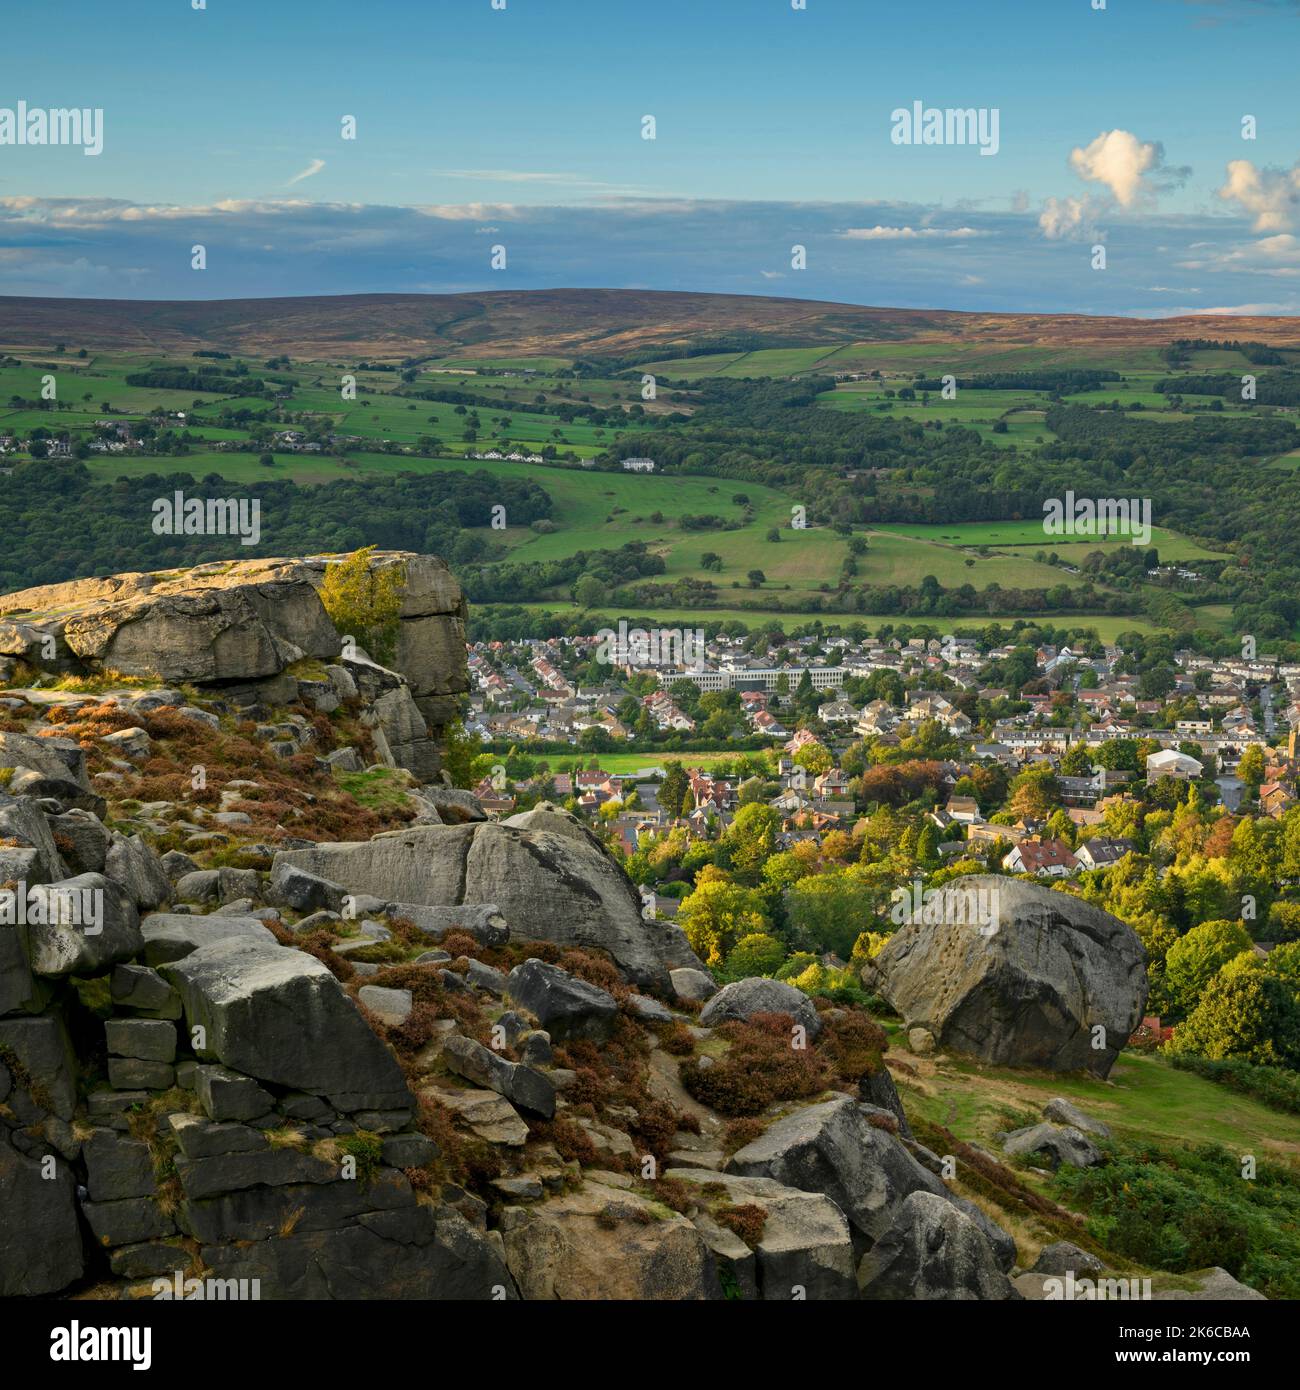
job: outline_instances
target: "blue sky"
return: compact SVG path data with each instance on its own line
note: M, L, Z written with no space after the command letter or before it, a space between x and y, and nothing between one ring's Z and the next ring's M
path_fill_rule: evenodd
M296 293L631 285L938 307L1164 314L1229 309L1300 313L1300 122L1294 103L1300 8L1296 0L1105 0L934 0L923 7L848 0L660 0L507 0L503 11L487 0L259 0L114 0L45 0L6 12L0 107L102 107L105 150L0 145L0 293L185 298ZM991 158L970 146L895 144L891 112L919 101L933 108L997 108L1000 144ZM207 247L208 269L190 269L190 246ZM1105 243L1107 269L1091 270L1091 246ZM506 269L489 269L491 246L506 246ZM791 267L794 244L807 247L807 269ZM357 139L339 137L345 115L356 117ZM645 114L656 117L656 140L640 138ZM1256 118L1257 139L1242 140L1244 115Z

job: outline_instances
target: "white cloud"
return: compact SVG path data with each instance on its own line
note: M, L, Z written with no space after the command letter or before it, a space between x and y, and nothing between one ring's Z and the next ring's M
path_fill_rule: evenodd
M1221 200L1237 203L1254 218L1253 231L1283 231L1293 225L1300 196L1300 163L1287 170L1260 167L1247 160L1235 160L1228 163L1226 183L1216 192Z
M1144 177L1163 167L1163 150L1158 142L1143 142L1130 132L1118 129L1100 133L1087 147L1077 147L1071 152L1070 163L1075 172L1086 181L1100 183L1109 189L1121 206L1130 207L1148 190L1144 187Z
M1215 315L1238 316L1295 315L1300 309L1300 302L1261 302L1190 309L1185 312L1192 316L1211 316Z
M1092 218L1095 210L1092 199L1085 195L1081 197L1047 198L1039 217L1039 227L1048 239L1064 239L1093 233Z
M837 235L845 239L862 240L963 239L988 236L992 234L969 227L946 229L925 226L916 228L910 226L892 227L878 225L871 228L849 228Z
M319 158L311 160L305 168L288 180L288 187L314 176L325 168L326 162Z
M1197 260L1179 263L1182 268L1201 270L1233 271L1287 278L1300 277L1300 237L1290 233L1278 234Z

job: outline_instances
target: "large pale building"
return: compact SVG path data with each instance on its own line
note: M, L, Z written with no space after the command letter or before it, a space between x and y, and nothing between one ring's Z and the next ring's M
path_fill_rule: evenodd
M841 689L848 672L844 667L813 667L804 668L760 668L690 671L664 676L668 682L678 679L690 680L703 691L735 690L740 691L776 691L781 675L787 678L789 689L793 693L807 670L813 687L817 691Z

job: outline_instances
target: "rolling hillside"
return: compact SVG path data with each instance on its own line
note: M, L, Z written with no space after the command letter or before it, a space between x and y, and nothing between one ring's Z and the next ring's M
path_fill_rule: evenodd
M798 299L633 290L560 289L436 295L390 294L199 301L142 301L0 297L0 345L10 348L45 346L58 342L100 350L185 353L203 347L235 352L282 353L324 361L368 355L393 359L472 352L486 356L613 356L662 346L666 349L726 338L756 339L752 346L816 347L857 342L951 341L997 348L1031 346L1131 348L1162 345L1183 337L1246 338L1278 344L1300 344L1300 318L1210 316L1151 320L1065 315L972 313L859 306Z

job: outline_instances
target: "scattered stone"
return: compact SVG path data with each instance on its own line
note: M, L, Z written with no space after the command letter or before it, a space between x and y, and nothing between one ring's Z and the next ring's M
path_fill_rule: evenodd
M109 1084L116 1089L160 1091L169 1089L175 1082L174 1067L166 1063L128 1058L110 1057L107 1062Z
M507 1099L490 1090L454 1090L428 1087L423 1092L463 1119L475 1134L488 1142L513 1147L521 1147L527 1142L529 1135L528 1127Z
M217 1122L185 1112L177 1112L168 1116L168 1123L183 1157L192 1160L234 1153L258 1152L270 1146L265 1134L244 1124L228 1122Z
M171 1018L179 1018L181 1013L179 996L154 970L147 966L132 964L120 964L114 967L110 981L110 992L113 1003L119 1007L145 1011Z
M104 1246L117 1246L149 1241L172 1234L175 1228L172 1219L163 1212L156 1201L149 1196L103 1202L83 1201L82 1208L97 1241Z
M521 1060L532 1066L550 1066L554 1059L554 1052L550 1035L545 1030L531 1030L523 1038L519 1046Z
M532 1013L553 1039L585 1038L602 1039L610 1035L617 1012L617 1003L609 993L574 976L559 967L533 957L512 969L508 978L508 994L518 1006Z
M799 1191L767 1178L715 1172L699 1168L669 1168L664 1176L702 1187L716 1184L725 1188L727 1205L760 1207L764 1214L763 1230L754 1252L757 1261L756 1278L760 1298L767 1301L789 1302L800 1288L808 1301L853 1299L856 1295L853 1245L849 1224L839 1207L824 1194Z
M205 1052L231 1068L272 1084L324 1096L340 1111L410 1106L412 1099L395 1056L370 1029L337 980L321 962L303 952L255 940L234 938L214 942L162 968L163 975L182 995L188 1024L205 1028Z
M1058 1124L1072 1127L1086 1134L1105 1139L1111 1138L1111 1131L1107 1125L1083 1111L1064 1098L1057 1097L1048 1101L1043 1110L1043 1114L1046 1120Z
M387 1026L399 1027L407 1021L413 1008L413 996L410 990L367 985L359 990L357 996L360 1002Z
M443 1042L443 1057L449 1069L473 1083L496 1091L517 1106L549 1120L555 1111L555 1087L547 1075L527 1065L508 1061L473 1039L451 1035Z
M87 1172L87 1185L90 1199L97 1202L153 1196L156 1186L153 1163L147 1145L140 1141L120 1136L115 1130L98 1127L84 1143L83 1151Z
M499 1223L507 1264L524 1299L574 1301L588 1299L703 1300L720 1296L716 1271L708 1248L697 1229L679 1213L652 1207L650 1202L634 1193L587 1180L579 1191L555 1196L541 1206L506 1206Z
M268 948L277 946L275 938L263 923L256 918L212 915L168 914L151 914L140 924L144 960L151 966L160 968L178 962L201 948L232 941L257 942Z
M1063 1276L1068 1272L1073 1272L1076 1277L1095 1274L1102 1271L1105 1267L1102 1261L1094 1255L1067 1241L1058 1241L1044 1247L1029 1272L1036 1274Z
M1043 1123L1014 1131L1006 1135L1002 1142L1004 1151L1012 1156L1025 1157L1041 1154L1046 1156L1050 1166L1054 1170L1063 1164L1076 1167L1092 1167L1102 1162L1103 1154L1086 1135L1074 1127Z
M670 980L676 997L683 1002L705 1002L718 992L718 987L711 976L705 971L688 967L681 967L670 971Z
M268 1112L274 1105L273 1097L251 1077L218 1065L199 1065L195 1073L195 1091L209 1119L217 1121L254 1119Z
M709 1028L728 1020L748 1021L755 1013L787 1014L804 1027L810 1040L815 1040L821 1032L822 1024L809 997L793 986L777 980L759 977L751 977L727 985L709 1000L700 1014L700 1023Z
M648 1022L669 1023L673 1021L673 1015L664 1005L657 1000L634 993L628 997L628 1003L633 1012L642 1020Z
M307 912L324 909L341 915L347 890L339 884L297 866L278 853L275 859L268 891L271 901L300 912Z

